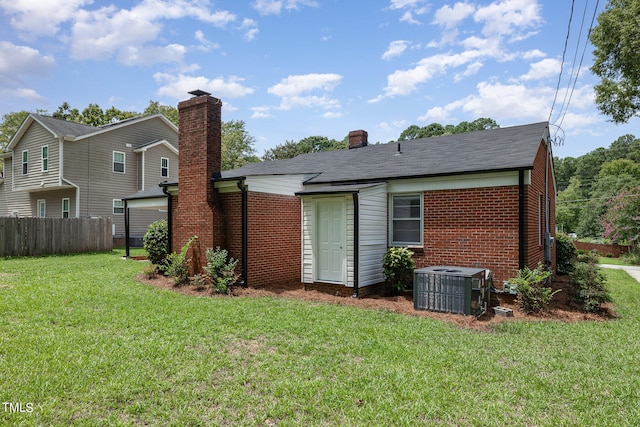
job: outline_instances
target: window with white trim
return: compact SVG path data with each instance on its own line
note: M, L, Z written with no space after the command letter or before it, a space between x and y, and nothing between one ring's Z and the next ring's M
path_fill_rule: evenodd
M124 173L125 173L125 153L123 152L113 151L113 172Z
M22 173L23 175L27 175L28 173L28 150L24 150L23 152L22 150Z
M124 214L124 201L121 199L113 199L113 214L116 215L120 215Z
M391 195L390 200L390 241L391 245L403 246L422 245L423 227L423 199L421 194L404 194L400 195Z
M37 202L37 217L41 218L45 218L46 216L46 200L44 199L38 199Z
M70 206L70 199L68 198L63 198L62 201L62 218L69 218Z
M165 157L161 157L161 177L165 177L165 178L169 176L169 159Z
M48 172L49 149L48 145L43 145L41 151L41 171L43 172Z

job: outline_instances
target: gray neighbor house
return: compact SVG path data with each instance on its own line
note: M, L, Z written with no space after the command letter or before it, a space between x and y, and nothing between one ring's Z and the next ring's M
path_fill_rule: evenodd
M98 127L80 124L33 113L28 115L0 157L4 162L4 171L0 179L0 216L73 218L80 217L111 217L114 237L125 237L125 210L123 197L149 188L157 188L159 181L178 178L178 128L162 114L137 117ZM148 225L155 220L167 218L166 208L144 209L133 217L130 225L131 237L142 237Z

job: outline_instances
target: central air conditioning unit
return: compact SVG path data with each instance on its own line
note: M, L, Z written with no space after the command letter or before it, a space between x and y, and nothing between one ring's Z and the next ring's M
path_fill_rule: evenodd
M472 268L453 266L434 266L414 270L414 309L456 313L478 317L486 313L489 299L489 290L486 278L485 269Z

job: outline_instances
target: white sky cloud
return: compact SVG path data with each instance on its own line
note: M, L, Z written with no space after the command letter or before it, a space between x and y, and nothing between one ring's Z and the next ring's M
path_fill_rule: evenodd
M560 71L561 66L561 62L556 59L547 58L535 63L530 64L530 67L528 72L520 77L520 79L525 81L545 79L551 77L557 77Z
M212 79L202 76L174 75L163 73L155 73L154 78L160 86L158 90L158 95L163 96L168 96L175 99L184 99L187 93L194 90L199 89L215 94L216 97L227 98L235 98L245 96L253 93L254 89L243 85L244 79L236 76L218 77Z
M466 2L462 3L455 3L453 7L446 5L442 7L435 12L435 17L433 22L447 29L455 28L462 21L472 15L475 10L475 6Z
M71 20L76 14L81 7L93 3L93 0L48 0L44 1L30 0L0 0L0 7L7 15L11 16L10 21L12 27L16 29L30 34L51 36L56 34L59 30L59 25L64 22Z
M478 8L474 15L475 21L484 24L482 32L485 36L497 35L510 35L519 32L523 29L534 28L542 22L542 18L540 15L540 6L537 0L498 0L488 5Z
M39 51L28 46L21 46L5 41L0 41L0 86L4 86L7 82L21 82L22 76L31 75L45 75L51 71L55 64L54 58L48 55L42 55Z
M256 0L252 5L255 10L262 15L276 15L281 13L283 9L290 10L296 10L303 6L314 7L318 7L317 1L311 0Z
M402 55L408 47L408 42L404 40L397 40L391 42L388 47L386 51L382 54L382 59L387 60L394 58L394 57Z
M316 107L326 109L337 110L342 106L338 100L327 97L326 92L332 92L342 79L341 75L331 73L327 74L310 73L312 74L290 76L284 79L279 83L269 88L268 93L281 97L280 110L290 110L296 108L309 108ZM319 92L322 94L321 96L308 94Z

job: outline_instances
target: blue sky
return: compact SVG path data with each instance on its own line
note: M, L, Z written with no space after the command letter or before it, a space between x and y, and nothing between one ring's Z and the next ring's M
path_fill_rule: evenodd
M91 103L126 110L142 111L151 100L174 106L194 89L202 89L223 100L223 120L243 120L259 154L278 144L315 135L341 140L350 130L367 129L370 143L394 141L408 125L453 124L482 117L493 118L503 127L549 120L562 128L553 155L577 157L629 133L640 137L640 119L632 119L628 125L614 125L598 112L593 103L593 86L598 81L588 70L593 60L591 45L584 45L597 0L576 0L568 39L571 2L554 0L437 1L415 0L255 0L251 1L165 0L120 1L84 0L0 0L0 115L21 110L54 112L64 101L81 110ZM599 1L598 13L607 3Z

